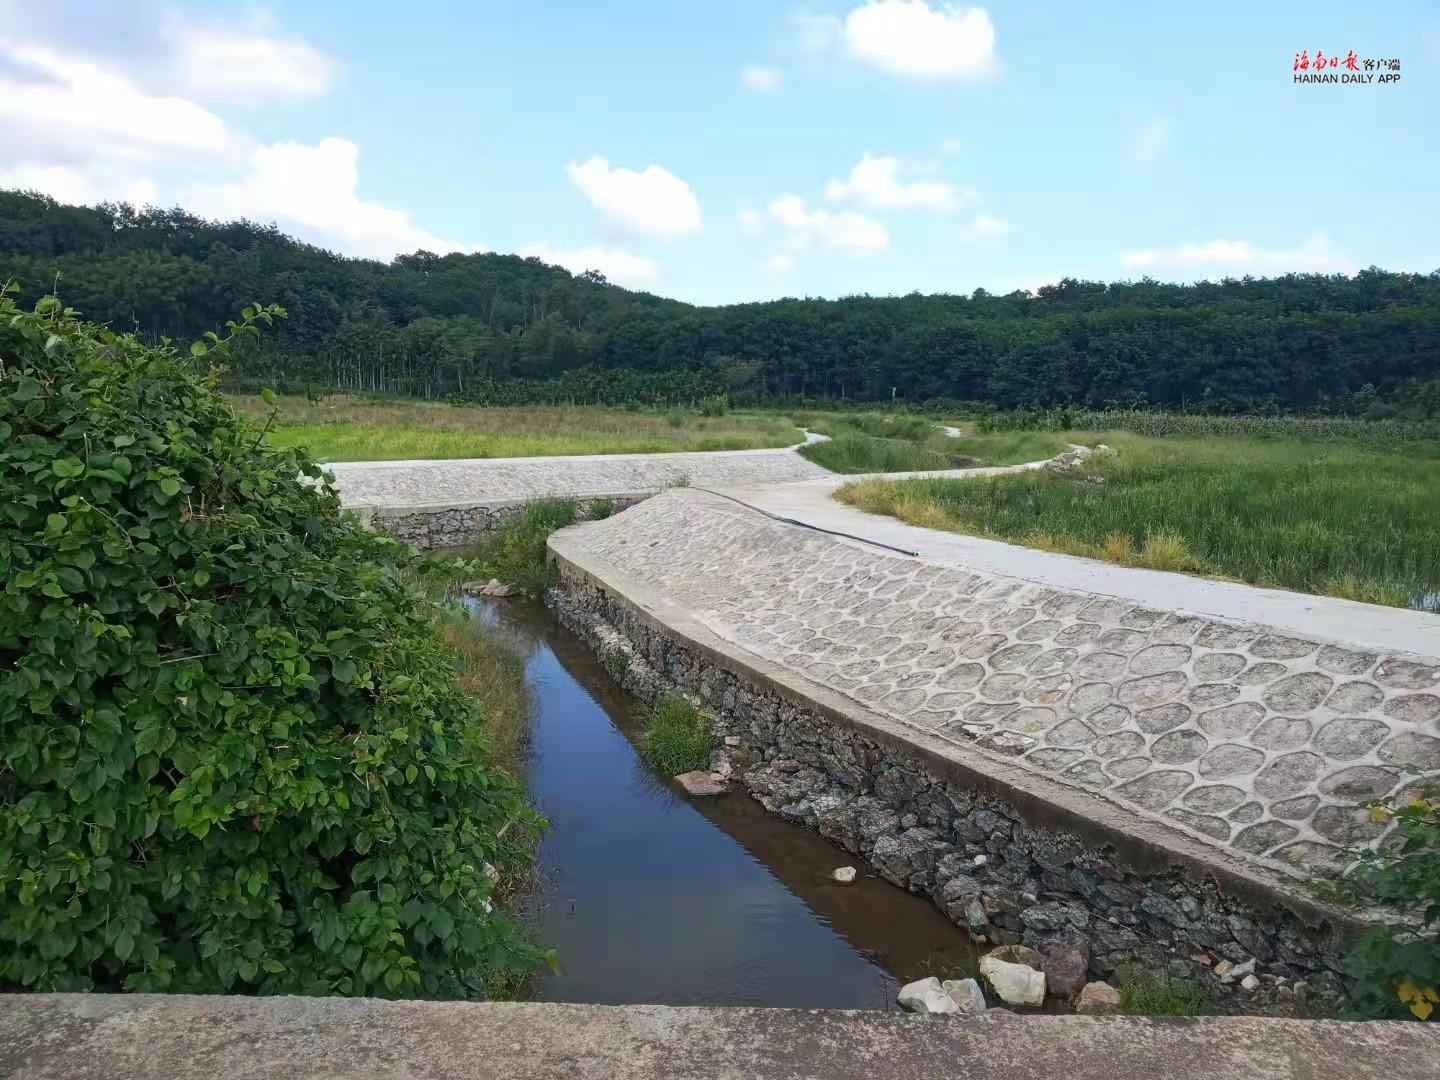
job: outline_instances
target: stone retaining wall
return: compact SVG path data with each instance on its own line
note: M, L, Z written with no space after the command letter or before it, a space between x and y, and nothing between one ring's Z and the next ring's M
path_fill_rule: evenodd
M951 768L915 747L850 726L675 639L628 602L569 565L546 600L565 625L588 641L623 688L648 701L673 690L686 693L717 717L717 736L725 744L714 764L733 773L769 811L809 827L869 863L891 883L927 895L979 944L1072 942L1087 947L1091 975L1104 979L1126 963L1138 963L1155 973L1204 979L1217 994L1240 988L1214 978L1213 964L1256 962L1264 997L1290 996L1298 982L1331 994L1339 991L1342 959L1356 927L1339 914L1252 887L1225 890L1218 879L1097 829L973 772Z
M397 539L423 550L463 547L477 542L485 532L497 528L518 516L533 500L511 500L458 506L350 507L367 527L384 530ZM608 496L592 496L579 499L584 516L594 516L595 504L600 503L617 510L626 508L645 498L631 493Z

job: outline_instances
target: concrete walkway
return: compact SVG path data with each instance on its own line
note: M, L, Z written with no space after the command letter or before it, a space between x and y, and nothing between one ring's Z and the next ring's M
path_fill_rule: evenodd
M828 471L796 453L797 446L739 451L351 462L330 463L324 467L333 473L344 505L349 508L369 507L391 510L423 508L434 510L490 504L503 505L550 497L639 497L673 486L773 483L831 476ZM806 442L823 441L825 437L806 432Z
M996 1011L977 1019L907 1017L895 1013L668 1007L396 1002L355 999L39 994L0 998L0 1074L18 1080L253 1080L284 1078L315 1080L490 1080L660 1080L872 1080L877 1077L985 1080L1354 1080L1432 1080L1440 1054L1440 1038L1426 1025L1392 1022L1362 1024L1227 1017L1183 1019L1125 1017L1021 1016Z
M866 477L828 475L780 484L738 484L714 490L764 511L828 530L850 534L913 552L928 562L984 573L1000 574L1039 584L1126 599L1135 603L1189 615L1262 623L1275 629L1337 643L1362 641L1376 648L1440 658L1440 618L1434 614L1167 572L1123 567L1093 559L1064 555L967 535L911 526L891 517L867 513L835 500L833 493L846 484ZM927 473L877 475L883 480L927 476L971 479L1044 468L1046 460L1016 466Z

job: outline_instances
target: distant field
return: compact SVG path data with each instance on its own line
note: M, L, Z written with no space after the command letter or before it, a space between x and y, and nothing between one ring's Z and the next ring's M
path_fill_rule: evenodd
M1271 421L1264 438L1205 432L1203 424L1187 423L1178 437L1149 437L1126 432L1060 432L1063 441L1111 444L1115 453L1098 455L1081 469L1065 474L1038 473L972 480L865 480L842 488L837 497L857 507L920 524L1130 565L1225 577L1306 592L1440 612L1440 441L1406 437L1384 442L1378 429L1365 438L1313 438L1301 420L1286 432L1283 421Z
M1047 458L1065 449L1064 441L1053 433L1032 431L976 434L972 425L960 425L962 437L949 437L935 420L901 414L863 413L802 413L795 418L807 428L832 437L831 442L810 444L799 452L814 462L837 473L852 474L943 470L988 465L1006 465Z
M734 413L712 418L689 412L618 411L594 407L472 407L430 403L370 401L335 395L314 403L298 397L281 397L278 417L267 437L275 445L305 447L321 461L387 460L732 450L788 446L804 439L794 424L779 416ZM233 397L236 408L257 418L266 418L271 410L256 396Z

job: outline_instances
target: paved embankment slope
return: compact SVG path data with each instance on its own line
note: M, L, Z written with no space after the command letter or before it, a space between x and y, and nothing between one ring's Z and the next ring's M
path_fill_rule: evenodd
M869 1080L874 1077L963 1077L970 1080L1152 1080L1166 1076L1194 1080L1430 1080L1435 1074L1437 1038L1421 1025L1392 1022L1363 1024L1226 1017L1179 1019L990 1015L973 1019L907 1017L895 1013L540 1004L389 1002L361 999L271 998L61 994L0 998L0 1074L22 1080L173 1080L178 1076L223 1080L421 1078L428 1080L554 1080L657 1080L667 1078L731 1080Z
M557 533L551 549L577 565L601 567L615 591L626 596L630 585L748 655L839 694L870 714L1102 798L1142 822L1179 833L1238 861L1293 875L1331 865L1345 845L1376 839L1377 829L1354 804L1406 786L1406 764L1440 776L1440 621L1429 615L1115 567L994 544L976 559L975 541L861 515L823 500L801 504L790 486L736 492L773 510L925 553L920 559L783 523L713 493L670 491L615 517Z

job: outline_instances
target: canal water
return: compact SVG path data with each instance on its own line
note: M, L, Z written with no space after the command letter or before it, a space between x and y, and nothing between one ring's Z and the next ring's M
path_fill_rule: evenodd
M523 653L535 710L527 777L532 798L553 826L539 852L538 935L557 952L559 971L544 977L533 996L540 1000L614 1004L727 1005L891 1009L900 983L932 974L945 978L973 974L975 954L965 935L925 900L865 873L865 864L806 829L771 816L740 787L725 796L693 799L639 761L634 742L645 721L643 707L614 684L584 644L534 604L510 600L476 603L476 616L510 633ZM854 864L863 875L849 887L829 880L833 868Z

